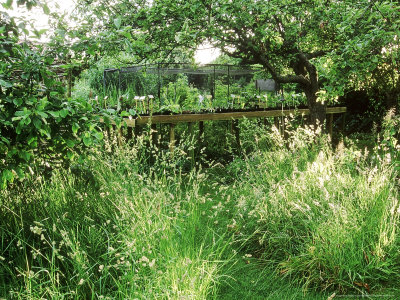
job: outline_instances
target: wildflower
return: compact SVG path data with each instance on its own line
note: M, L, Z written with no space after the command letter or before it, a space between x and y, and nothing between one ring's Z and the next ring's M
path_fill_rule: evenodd
M98 271L101 272L103 271L104 267L104 265L99 265Z
M84 279L83 278L81 279L80 280L79 282L78 285L82 285L84 283Z
M148 264L149 260L146 256L142 256L142 258L140 258L139 262L147 262Z
M30 226L30 229L34 234L41 235L44 230L41 228L37 226Z
M150 262L149 263L149 267L152 268L155 264L155 259L154 259Z

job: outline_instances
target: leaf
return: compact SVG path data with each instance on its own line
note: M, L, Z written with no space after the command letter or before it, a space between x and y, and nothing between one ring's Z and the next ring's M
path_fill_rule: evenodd
M131 39L132 37L131 33L126 31L123 31L121 34L128 39Z
M51 137L49 128L41 128L40 130L39 128L39 133L40 131L41 135L46 136L49 140Z
M2 176L4 177L6 181L13 182L14 178L14 174L9 170L8 171L7 169L3 171Z
M65 109L63 109L59 111L59 115L63 118L65 118L69 113L69 111Z
M16 131L17 134L21 134L22 130L22 129L24 126L24 120L21 120L18 124L15 131Z
M37 111L37 114L41 116L43 118L47 118L48 117L47 113L46 113L42 111Z
M8 139L4 137L0 137L0 139L3 143L8 145L9 147L10 143L10 139L9 141Z
M3 7L7 8L5 9L10 9L12 7L13 1L14 0L7 0L7 2L3 4Z
M13 101L14 105L18 106L22 105L23 101L23 99L19 98L14 98Z
M92 135L98 140L102 140L103 138L103 133L101 132L96 132Z
M60 112L58 111L47 111L49 114L55 118L61 117L60 116Z
M40 36L48 31L48 29L42 29L38 31L39 35Z
M178 43L180 43L182 34L181 32L177 32L175 36L175 41Z
M67 146L71 148L73 148L75 146L76 142L74 140L68 139L66 141Z
M28 152L23 150L20 150L18 154L19 157L23 159L27 162L29 162L31 158L32 155Z
M42 121L40 119L36 118L34 118L33 121L34 126L38 129L41 129L42 123Z
M18 167L14 168L14 170L17 174L19 179L21 180L25 178L25 173L22 168Z
M2 87L9 88L13 86L13 84L7 81L0 79L0 84Z
M32 136L32 135L28 137L27 141L28 145L32 145L34 148L37 143L37 138L36 136Z
M24 110L16 111L15 114L16 117L23 116L29 116L31 112L31 111L26 109L25 107Z
M42 9L43 7L43 12L47 15L51 14L50 13L50 10L48 6L45 4L43 4Z
M120 30L121 22L122 22L120 17L116 18L114 20L114 24L118 30L119 28Z
M77 134L78 130L80 127L77 123L73 123L72 128L73 134Z
M116 110L115 112L115 109L106 109L106 112L111 114L115 114Z
M83 141L85 145L86 146L88 147L92 145L92 140L90 136L91 135L87 136L86 135L83 137Z
M74 158L75 154L74 152L70 151L66 153L68 154L67 155L68 159L72 160Z

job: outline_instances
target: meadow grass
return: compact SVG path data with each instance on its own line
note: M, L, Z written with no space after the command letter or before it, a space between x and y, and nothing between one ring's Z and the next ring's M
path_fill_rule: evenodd
M110 139L103 149L93 149L71 169L54 171L51 178L33 178L0 193L0 297L15 299L317 299L346 295L371 296L380 295L386 299L396 299L399 295L400 270L399 203L399 173L395 167L398 162L386 152L374 153L341 143L333 150L326 136L318 139L311 128L291 129L285 142L276 130L269 131L255 123L244 120L241 124L242 154L228 164L208 162L206 170L198 163L194 168L188 152L194 140L182 139L173 154L156 148L146 131L134 142L118 148Z

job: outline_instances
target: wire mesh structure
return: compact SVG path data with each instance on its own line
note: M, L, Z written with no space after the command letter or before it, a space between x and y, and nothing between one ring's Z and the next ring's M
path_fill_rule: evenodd
M198 66L181 63L159 63L124 67L117 69L105 69L103 75L103 85L105 93L115 92L128 98L144 99L142 97L154 99L155 106L162 107L178 107L190 110L198 110L210 108L224 108L253 107L259 105L267 100L269 94L276 92L279 88L272 79L265 79L267 75L262 68L249 66L240 66L213 64Z

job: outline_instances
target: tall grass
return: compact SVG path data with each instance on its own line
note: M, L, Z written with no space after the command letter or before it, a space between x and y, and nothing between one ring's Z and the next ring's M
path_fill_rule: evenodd
M231 209L235 213L231 216L234 220L239 242L245 245L253 255L264 260L266 264L274 268L278 277L287 277L307 290L308 288L346 292L356 290L361 293L368 293L387 285L396 286L400 279L399 274L400 261L398 228L399 222L399 187L398 174L395 170L396 162L378 158L379 163L372 164L368 158L369 152L346 148L342 144L334 151L323 140L316 144L305 146L313 131L300 129L291 136L287 144L272 151L256 151L245 160L230 165L229 170L235 184L241 188L230 189L229 196L237 200Z
M385 295L395 298L399 291L398 283L400 279L399 197L398 156L388 154L398 144L391 135L391 144L372 153L357 148L347 141L332 149L327 137L317 138L311 128L291 129L285 142L276 130L269 131L254 122L241 122L242 157L238 156L227 165L209 163L205 170L198 163L194 168L188 151L193 145L193 138L183 138L173 154L156 148L146 130L135 141L118 148L110 138L103 149L93 149L85 159L68 170L55 171L51 178L35 178L0 193L0 297L15 299L70 298L101 299L325 299L332 294Z
M94 152L76 172L62 171L55 174L51 180L39 180L34 183L27 183L27 187L36 184L30 191L18 190L2 192L1 229L0 296L23 299L62 298L69 295L78 298L98 298L107 297L111 299L144 298L177 298L182 297L202 299L215 293L221 261L227 241L223 236L216 235L203 219L201 212L209 200L199 190L206 178L204 174L194 171L183 175L177 170L168 173L163 171L174 168L176 161L167 153L168 158L159 158L164 168L144 171L140 149L120 149L111 156Z

